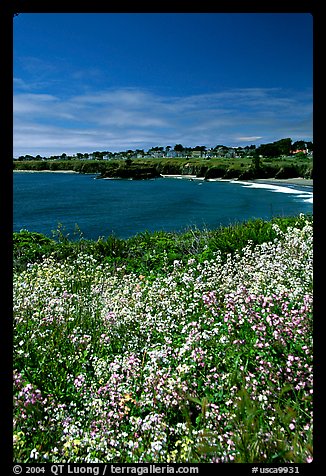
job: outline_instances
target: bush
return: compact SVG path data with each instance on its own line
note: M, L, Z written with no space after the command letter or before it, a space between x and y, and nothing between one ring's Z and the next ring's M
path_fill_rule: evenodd
M47 256L52 253L55 247L55 241L40 233L34 232L30 232L26 230L20 230L22 231L13 233L13 260L14 268L21 269L25 268L28 263L32 263L42 259L43 256Z
M190 229L182 233L177 233L160 231L152 233L144 232L125 240L113 236L99 237L97 241L84 239L77 226L74 240L70 239L60 224L53 234L54 239L50 239L39 233L35 233L24 230L19 233L14 233L14 266L18 269L24 269L28 263L32 263L52 254L57 259L61 260L70 257L77 258L80 253L90 253L99 260L111 264L113 270L124 265L129 272L150 273L155 274L164 273L173 267L174 260L180 260L185 263L190 256L197 256L200 261L210 258L217 252L221 252L221 259L225 260L228 253L240 252L249 239L255 244L260 244L274 239L276 235L273 229L273 224L278 224L283 231L297 222L297 217L281 217L268 221L257 219L211 230ZM306 220L312 220L312 217L307 216ZM296 226L300 226L300 219Z
M205 175L205 179L222 178L224 175L226 171L226 167L212 166L206 171Z

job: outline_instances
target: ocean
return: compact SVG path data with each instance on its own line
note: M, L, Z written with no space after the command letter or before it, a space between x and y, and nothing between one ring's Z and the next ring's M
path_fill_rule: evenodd
M72 240L80 235L74 235L77 225L85 239L93 239L113 235L120 238L127 238L145 231L173 231L181 232L190 228L211 229L234 224L255 218L269 219L276 216L288 216L313 212L313 188L308 186L254 182L228 181L205 181L201 179L172 177L149 180L119 180L97 179L95 175L85 175L73 173L15 172L13 181L14 185L13 208L13 231L24 229L35 232L39 232L51 237L59 225Z

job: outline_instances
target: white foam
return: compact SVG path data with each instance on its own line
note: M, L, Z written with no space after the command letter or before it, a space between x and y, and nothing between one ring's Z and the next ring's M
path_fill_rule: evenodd
M271 184L264 183L250 182L246 182L237 180L233 180L230 182L253 188L260 188L267 189L273 192L292 194L297 195L297 198L302 198L306 202L313 203L313 192L307 192L300 190L295 189L287 186Z
M313 197L311 197L307 199L302 200L305 202L309 203L313 203Z

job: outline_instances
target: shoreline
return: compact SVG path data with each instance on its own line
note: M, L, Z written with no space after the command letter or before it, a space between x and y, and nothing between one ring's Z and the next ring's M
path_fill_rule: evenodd
M20 173L60 173L79 174L79 172L72 170L24 170L14 169L13 172Z
M286 179L268 178L256 179L240 180L236 178L232 179L214 178L210 179L206 179L203 177L198 177L195 175L186 175L178 174L172 175L160 175L164 178L171 178L182 179L195 180L218 181L225 182L234 181L238 181L250 183L261 183L272 184L272 183L281 185L282 184L286 185L293 184L291 185L308 186L313 186L313 179L307 179L300 177L290 178Z
M264 183L287 184L299 185L306 186L313 186L313 179L307 179L299 177L296 178L280 179L273 178L259 179L252 180L253 182Z
M300 177L296 177L292 178L283 179L271 178L254 179L244 180L240 180L241 181L251 183L262 183L271 184L273 183L281 185L282 184L287 185L289 184L303 186L313 186L313 179L307 179ZM75 174L79 174L81 173L74 170L20 170L14 169L13 172L16 173L42 173ZM204 177L199 177L195 175L185 174L161 174L161 178L169 178L191 180L205 180ZM231 179L215 178L210 179L205 179L208 181L236 181L240 179L236 179L238 178ZM90 175L94 175L94 173L90 173Z

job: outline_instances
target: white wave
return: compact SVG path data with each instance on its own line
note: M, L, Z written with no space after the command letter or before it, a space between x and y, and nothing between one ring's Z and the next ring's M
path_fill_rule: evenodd
M230 182L239 184L243 186L254 188L260 188L269 190L273 192L283 193L297 195L297 198L301 198L306 202L313 203L313 192L311 192L300 190L286 186L282 185L268 184L266 183L248 182L236 180L233 180Z
M303 199L303 201L309 203L313 203L313 196L307 199Z

